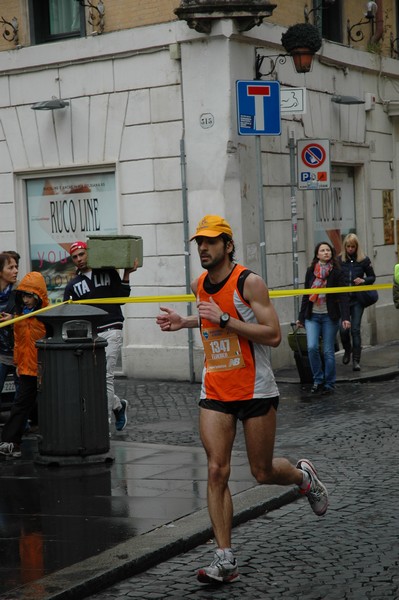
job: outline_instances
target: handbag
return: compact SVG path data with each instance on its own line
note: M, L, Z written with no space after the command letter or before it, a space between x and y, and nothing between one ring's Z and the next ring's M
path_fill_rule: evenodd
M371 291L366 291L356 292L356 298L359 303L365 308L374 304L378 301L379 295L378 297L378 292L375 290L369 290Z

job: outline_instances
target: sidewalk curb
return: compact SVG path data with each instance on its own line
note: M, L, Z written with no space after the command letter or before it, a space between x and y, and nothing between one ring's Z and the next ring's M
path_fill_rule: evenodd
M41 600L79 600L104 589L126 578L133 576L181 553L188 551L210 539L213 535L207 509L203 509L166 525L118 545L98 555L64 569L11 592L6 600L37 600L39 592ZM296 487L270 486L257 486L233 496L234 512L233 527L248 521L296 500L300 497Z
M353 373L353 375L342 376L337 374L336 382L337 384L348 383L362 383L370 381L383 381L392 379L399 375L399 367L387 367L385 368L381 368L370 373L364 372L357 372L357 374ZM299 385L306 386L306 384L301 384L298 376L296 377L286 376L276 370L275 375L276 383L296 384ZM311 386L309 382L308 386Z

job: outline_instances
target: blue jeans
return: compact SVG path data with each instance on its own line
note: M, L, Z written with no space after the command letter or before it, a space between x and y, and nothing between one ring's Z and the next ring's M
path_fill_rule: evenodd
M344 349L349 350L351 349L351 336L352 338L353 354L360 358L361 346L361 322L364 310L364 307L360 303L355 300L350 302L350 312L351 328L345 331L341 326L340 333L341 341Z
M307 341L309 361L313 376L313 383L319 385L324 383L326 388L334 388L336 377L335 346L335 340L339 325L339 321L334 321L326 314L313 314L311 319L305 319L305 327L307 335ZM324 372L323 365L320 353L320 338L322 338L324 364Z

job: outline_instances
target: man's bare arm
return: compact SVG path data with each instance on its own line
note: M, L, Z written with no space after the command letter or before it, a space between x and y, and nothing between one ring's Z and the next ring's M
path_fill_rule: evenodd
M268 289L262 278L254 274L250 274L245 281L244 290L244 295L251 307L257 320L257 323L247 323L231 316L226 329L235 333L253 342L275 347L279 345L281 341L281 331L278 317L269 297ZM201 318L205 318L215 324L219 324L221 315L223 311L211 298L209 302L199 302L198 309Z
M197 328L199 324L197 315L183 316L179 314L175 311L167 307L161 306L160 308L163 312L158 315L156 319L156 322L160 327L162 331L177 331L186 328ZM191 285L193 293L196 294L197 286L197 279Z

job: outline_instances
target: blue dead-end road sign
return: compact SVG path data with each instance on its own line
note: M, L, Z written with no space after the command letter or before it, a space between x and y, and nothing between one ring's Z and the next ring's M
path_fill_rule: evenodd
M281 135L280 100L280 83L275 81L269 81L249 80L249 81L236 81L237 101L238 133L241 135Z

